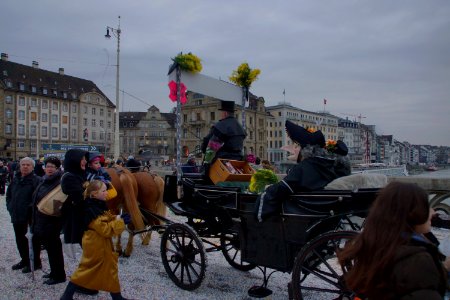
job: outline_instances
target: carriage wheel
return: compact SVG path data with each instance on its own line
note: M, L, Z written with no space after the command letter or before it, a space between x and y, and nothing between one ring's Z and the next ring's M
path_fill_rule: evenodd
M161 256L164 267L170 278L178 287L187 290L193 290L199 287L205 275L206 265L206 256L202 241L199 238L194 230L185 224L174 223L168 226L164 232L161 239Z
M297 255L294 265L292 277L292 290L294 299L316 299L320 298L331 299L353 299L354 293L347 288L343 280L344 271L339 264L336 256L336 252L344 247L347 242L355 237L358 233L354 231L336 231L334 232L328 232L318 236L306 244Z
M241 257L240 242L239 236L237 232L230 232L228 233L222 233L220 237L220 241L223 255L229 264L233 267L239 270L244 271L248 271L254 269L256 265L242 261Z

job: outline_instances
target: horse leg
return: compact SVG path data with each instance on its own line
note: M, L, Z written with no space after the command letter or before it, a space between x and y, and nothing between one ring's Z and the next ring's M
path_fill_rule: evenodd
M129 236L127 246L123 255L125 257L130 257L131 254L133 250L133 240L134 236L132 232L128 232Z

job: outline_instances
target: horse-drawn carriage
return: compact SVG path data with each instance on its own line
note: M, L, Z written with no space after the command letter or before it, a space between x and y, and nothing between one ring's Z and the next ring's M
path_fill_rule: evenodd
M314 300L314 293L328 293L334 298L343 299L346 295L350 299L353 294L346 287L342 279L343 271L336 259L336 252L343 247L348 240L354 237L368 211L370 205L375 198L378 189L361 189L357 191L333 191L329 190L300 193L283 200L282 213L263 222L257 222L254 212L257 195L244 192L240 187L223 187L211 184L209 180L197 175L183 175L181 182L183 195L179 197L178 178L174 175L165 176L164 203L177 215L186 217L186 223L175 223L160 215L145 211L146 218L153 218L160 221L162 225L154 225L145 230L157 230L162 233L160 250L163 264L171 280L182 289L193 290L200 286L206 273L206 253L220 250L230 265L245 272L258 267L263 273L263 284L250 289L248 294L256 296L271 292L266 288L271 274L276 271L292 273L292 280L288 285L290 297L301 300L305 295Z

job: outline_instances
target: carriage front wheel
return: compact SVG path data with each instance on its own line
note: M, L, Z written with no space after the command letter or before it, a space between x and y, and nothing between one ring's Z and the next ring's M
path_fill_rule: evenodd
M190 227L184 224L175 223L168 226L165 230L161 238L161 256L164 267L171 280L179 287L186 290L193 290L199 287L205 275L206 267L206 255L202 242L194 230Z
M292 276L292 294L295 299L353 299L354 293L347 288L343 279L344 271L339 264L337 259L336 252L344 248L345 244L356 236L359 232L351 231L335 231L328 232L318 236L310 241L301 249L296 258L294 265Z

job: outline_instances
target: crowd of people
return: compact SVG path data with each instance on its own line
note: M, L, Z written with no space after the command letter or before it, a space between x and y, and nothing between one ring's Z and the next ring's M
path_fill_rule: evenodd
M97 294L99 290L110 292L112 299L126 299L121 295L118 277L118 255L112 251L112 236L121 233L131 220L129 214L113 215L107 208L106 201L118 194L109 192L114 189L108 174L104 169L105 161L99 152L87 152L76 148L66 151L63 162L54 155L41 160L42 176L37 175L36 168L37 162L29 157L22 158L18 163L18 169L13 173L6 191L6 206L11 218L20 261L11 266L12 270L28 273L41 268L41 250L46 250L51 271L43 276L43 284L52 285L64 283L67 279L64 264L63 246L59 235L63 234L64 243L81 245L83 252L78 269L73 273L61 299L71 299L75 292L91 295ZM67 196L59 214L49 215L40 210L38 204L45 199L58 186ZM10 171L0 163L1 170ZM28 247L30 238L32 247ZM105 279L103 274L110 274Z

